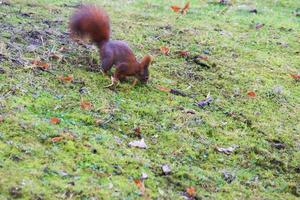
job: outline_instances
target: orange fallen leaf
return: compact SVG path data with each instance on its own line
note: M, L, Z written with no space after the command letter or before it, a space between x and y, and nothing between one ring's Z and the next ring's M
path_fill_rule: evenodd
M51 141L54 142L59 142L64 139L62 138L64 137L59 136L57 137L55 137L51 138Z
M50 119L50 123L55 124L56 124L60 123L60 119L56 117L53 117Z
M290 74L291 77L296 80L300 80L300 74Z
M92 107L93 106L91 102L82 100L80 103L80 105L81 109L86 110L90 110Z
M145 191L145 187L143 181L139 179L134 179L134 182L139 189L142 195L144 195Z
M183 57L187 57L189 54L189 52L187 51L179 51L179 55Z
M189 9L190 7L190 2L187 2L183 8L180 7L176 5L171 6L171 8L174 12L179 13L179 12L183 15L185 15Z
M195 197L196 195L196 189L192 186L187 188L186 189L186 193L191 197Z
M49 68L49 64L41 61L39 60L34 60L31 62L34 66L35 65L40 68L44 70L47 70Z
M69 82L73 81L74 78L73 75L69 75L65 76L62 75L58 77L58 79L64 82Z
M171 5L171 9L175 12L177 13L182 9L178 6L174 5L172 7Z
M167 47L164 46L160 47L160 50L164 55L168 55L170 51L171 50Z
M190 7L190 2L187 2L184 7L181 11L181 14L185 15L189 9Z
M250 91L246 93L248 94L247 95L250 97L256 97L256 93L254 91Z
M172 90L166 87L160 86L158 84L157 89L159 89L161 91L165 92L169 92Z

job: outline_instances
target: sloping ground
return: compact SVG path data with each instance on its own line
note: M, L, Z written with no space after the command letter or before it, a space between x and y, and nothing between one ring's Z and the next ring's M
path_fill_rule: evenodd
M113 39L127 40L139 58L148 53L154 56L155 60L151 67L151 82L146 86L138 85L132 89L130 82L122 84L114 91L102 88L111 81L97 72L98 56L97 51L92 45L78 45L68 39L67 19L79 1L43 1L0 1L0 155L0 199L16 198L27 199L180 199L188 198L205 199L298 199L300 194L300 86L296 76L300 71L300 33L299 2L294 0L234 1L232 5L222 5L215 1L193 0L187 14L183 16L170 10L170 6L183 3L153 0L137 1L117 1L104 0L100 3L111 15ZM128 143L142 139L146 142L147 149L129 147ZM158 86L182 91L189 96L182 96L159 90ZM209 93L212 99L211 103L199 107L196 103L205 99ZM170 53L164 56L159 47L170 48ZM178 51L189 51L188 57L182 57ZM142 174L148 177L141 181Z

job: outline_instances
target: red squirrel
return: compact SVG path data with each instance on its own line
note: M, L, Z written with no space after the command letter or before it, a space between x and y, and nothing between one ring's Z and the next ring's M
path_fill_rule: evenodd
M101 8L94 5L83 5L73 13L73 14L70 18L69 25L71 36L78 36L82 38L87 37L96 45L99 49L101 60L101 66L103 74L107 74L114 65L116 69L111 79L112 79L112 83L108 87L112 86L124 79L128 76L132 76L136 78L134 84L136 83L137 79L143 83L147 83L149 76L149 71L148 69L151 62L151 56L147 55L139 62L137 60L131 49L129 47L126 42L117 40L110 40L110 20L105 10Z

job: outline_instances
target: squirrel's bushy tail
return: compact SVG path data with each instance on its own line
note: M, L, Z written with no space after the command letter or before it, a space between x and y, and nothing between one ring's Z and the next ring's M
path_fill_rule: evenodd
M77 9L74 13L70 18L69 25L69 26L71 33L71 35L75 35L84 38L82 37L87 37L93 41L93 42L98 44L104 41L105 41L109 40L110 36L110 21L106 11L101 8L97 7L94 5L84 5Z

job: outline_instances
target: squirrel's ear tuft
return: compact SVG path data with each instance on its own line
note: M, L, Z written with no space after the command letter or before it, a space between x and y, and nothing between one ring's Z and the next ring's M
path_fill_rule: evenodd
M149 67L151 62L152 62L153 59L152 58L150 55L148 55L144 56L144 57L141 61L141 65L144 69Z

